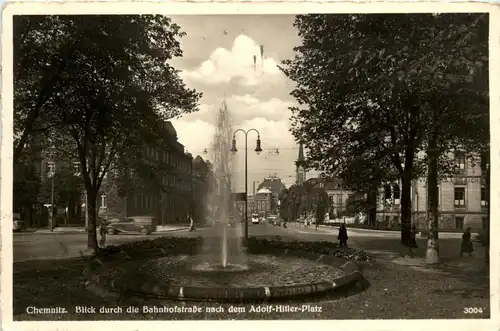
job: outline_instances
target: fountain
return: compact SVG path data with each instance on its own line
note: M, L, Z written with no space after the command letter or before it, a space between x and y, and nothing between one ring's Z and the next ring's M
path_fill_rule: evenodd
M235 206L232 202L231 189L232 168L231 141L233 132L230 115L226 104L224 101L217 114L216 125L215 131L212 142L212 151L213 181L209 188L208 202L212 208L210 217L214 222L209 235L205 237L202 253L198 258L202 261L204 268L200 269L199 265L193 266L197 270L218 270L223 269L227 271L236 270L242 270L247 268L247 258L242 243L242 237L243 233L242 224L239 220L234 218L235 213Z
M225 101L217 114L217 124L212 143L213 177L209 186L208 205L213 224L202 231L202 246L198 246L195 254L172 252L168 253L160 246L156 258L127 261L115 269L115 276L110 277L108 268L106 278L110 282L108 286L117 291L155 297L197 300L236 301L249 300L265 300L325 292L345 285L358 279L361 274L353 264L333 257L291 249L262 242L244 247L242 240L244 229L244 224L236 211L236 207L232 200L231 188L232 168L230 145L233 133L228 109ZM168 249L176 246L171 244L165 244ZM263 224L257 226L267 226Z

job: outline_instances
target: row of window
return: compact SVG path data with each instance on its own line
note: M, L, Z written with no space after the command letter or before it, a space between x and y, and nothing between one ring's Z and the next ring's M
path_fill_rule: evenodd
M153 209L158 207L158 203L160 203L155 195L142 194L138 194L134 196L134 205L135 209ZM188 210L189 206L189 201L186 199L182 199L168 199L164 202L161 202L166 209L181 208Z
M56 170L56 163L53 161L47 161L46 165L46 169L47 177L51 177L55 174ZM81 167L80 162L73 162L73 173L76 177L81 175ZM102 165L100 174L104 173L104 168ZM107 173L105 174L104 175L104 179L107 177Z
M170 187L174 187L181 190L189 191L191 188L190 182L181 179L173 175L168 174L170 175L164 175L162 178L162 185Z
M455 152L455 165L458 171L465 171L467 163L465 153L461 152L457 152L456 154ZM481 155L480 160L480 168L483 172L487 169L488 165L487 161L488 157L487 155Z
M455 228L458 229L464 229L465 219L466 218L462 216L459 216L455 217ZM399 217L395 217L385 216L385 222L387 223L391 223L391 219L392 219L392 223L400 223L400 219ZM482 228L486 228L487 222L487 217L482 217Z
M331 194L333 195L329 195L330 204L333 206L333 205L338 206L342 205L342 194Z
M454 192L454 203L456 207L465 207L466 203L466 196L465 187L455 187ZM481 206L487 206L488 204L488 192L486 188L481 188Z
M455 217L455 227L458 229L464 229L464 223L465 218L462 216L458 216L460 217ZM487 217L482 217L482 228L485 229L487 225L488 219Z
M145 153L147 157L156 161L160 161L168 165L172 166L181 171L187 173L191 172L191 164L182 160L174 154L167 151L162 152L148 145L145 149Z

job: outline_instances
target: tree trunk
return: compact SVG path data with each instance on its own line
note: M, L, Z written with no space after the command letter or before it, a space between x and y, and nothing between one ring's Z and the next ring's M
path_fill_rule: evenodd
M406 169L406 167L401 179L401 228L401 244L409 248L411 244L411 173L411 169Z
M98 250L97 237L96 227L97 225L97 194L96 190L92 189L92 190L87 191L88 216L88 227L87 231L88 235L88 248L91 249L95 252Z
M428 193L427 214L427 229L428 237L427 241L426 260L427 264L435 264L439 263L438 229L439 227L438 202L438 192L437 188L438 182L438 162L437 139L437 135L435 132L431 134L429 141L429 148L427 152L428 156L428 161L427 188Z
M377 194L378 188L379 187L375 186L370 189L370 190L368 194L368 204L369 208L368 219L368 224L372 226L374 226L376 223L377 200Z

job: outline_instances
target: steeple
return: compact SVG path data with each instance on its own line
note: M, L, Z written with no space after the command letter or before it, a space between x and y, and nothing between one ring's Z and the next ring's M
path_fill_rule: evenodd
M300 162L304 162L304 158L303 145L302 141L300 142L299 143L299 152L297 161Z
M303 149L303 144L301 140L299 143L299 149L298 158L295 164L296 164L296 184L298 185L302 185L305 181L306 180L305 161Z

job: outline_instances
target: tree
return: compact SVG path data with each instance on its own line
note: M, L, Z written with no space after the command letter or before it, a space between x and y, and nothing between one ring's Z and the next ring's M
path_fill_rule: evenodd
M289 190L285 188L280 192L278 196L279 204L280 208L279 209L279 215L281 219L285 220L285 221L289 219L288 210L288 205L287 207L288 202Z
M18 117L26 119L19 122L23 128L21 136L30 134L29 118L43 113L43 123L48 124L51 145L70 146L70 156L80 161L82 177L87 194L89 215L88 234L88 247L97 250L96 228L96 199L105 175L112 167L120 167L123 160L129 168L137 159L135 151L146 144L155 146L160 140L158 134L165 120L196 110L196 103L201 96L193 90L187 89L175 70L168 63L173 57L182 56L178 38L185 34L167 17L156 15L126 16L101 16L45 16L41 17L17 16L15 35L19 38L14 53L23 56L28 53L37 61L26 64L36 68L41 60L46 64L46 69L33 78L31 72L21 66L17 70L20 76L38 81L31 89L28 84L15 85L18 99L29 105L36 105L39 99L47 99L43 106ZM22 42L23 32L33 36L35 43ZM39 35L48 36L43 44L39 41ZM15 111L22 115L25 110L16 106ZM22 137L16 148L23 149ZM35 50L29 49L35 44ZM38 85L46 86L45 90Z
M439 127L447 133L439 136L437 155L441 174L452 170L446 161L445 152L450 150L452 132L472 128L466 123L475 116L466 112L457 93L462 85L468 86L470 69L484 66L481 50L484 43L484 29L475 27L484 15L478 14L406 14L402 15L300 15L294 20L303 44L295 48L296 53L294 59L284 61L281 70L297 84L292 94L301 106L292 108L292 132L298 140L304 141L308 151L309 166L339 177L345 177L345 171L355 162L369 162L369 168L382 169L381 174L371 170L369 184L391 179L395 173L401 183L401 243L409 248L411 220L411 181L421 175L426 167L427 160L417 156L427 150L430 134ZM446 102L451 106L442 110L435 121L433 115L436 103L443 95L447 95ZM466 97L468 103L478 104L477 98ZM466 58L476 51L471 61Z

